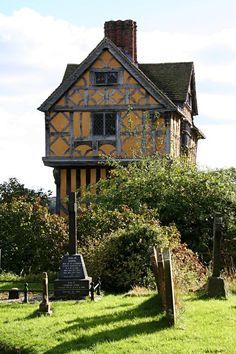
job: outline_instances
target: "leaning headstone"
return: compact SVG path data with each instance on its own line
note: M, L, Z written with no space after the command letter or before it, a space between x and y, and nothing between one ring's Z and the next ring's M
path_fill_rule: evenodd
M92 279L88 277L87 272L83 258L81 254L77 254L77 214L76 193L70 193L69 198L69 204L68 208L69 216L69 255L65 255L62 261L58 277L54 283L54 295L55 299L80 299L84 298L89 295L90 284Z
M160 297L162 308L165 309L166 307L166 303L165 284L164 265L163 256L161 250L161 249L154 247L153 250L154 252L152 256L151 257L152 266L155 279L157 287L158 293Z
M218 216L217 215L214 219L213 230L213 272L211 277L209 277L208 282L208 296L211 297L221 297L225 298L226 294L224 282L223 278L220 277L221 265L221 249L222 227L222 217Z
M165 284L166 304L166 314L169 325L175 325L176 321L176 314L175 303L174 288L172 272L172 267L171 254L169 249L164 249L163 253L164 263Z
M39 306L39 312L40 314L51 315L52 312L50 306L48 294L48 276L46 272L44 272L43 275L43 283L42 281L43 289L43 296L42 301Z

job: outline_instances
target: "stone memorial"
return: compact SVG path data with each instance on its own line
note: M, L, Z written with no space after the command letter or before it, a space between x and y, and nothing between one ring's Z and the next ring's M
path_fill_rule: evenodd
M69 198L69 205L68 209L69 213L69 255L65 255L63 258L58 276L54 283L54 297L57 299L79 299L84 298L89 295L90 284L92 280L87 274L87 273L83 258L81 254L77 254L77 233L76 220L77 212L76 197L76 193L70 193Z
M48 289L48 276L46 272L44 272L43 275L43 279L42 283L43 287L42 301L39 305L39 314L50 315L52 314L51 307L49 302Z
M222 228L222 217L218 216L215 216L214 220L213 231L213 272L212 276L208 278L208 282L207 289L209 298L210 297L219 297L225 298L226 296L225 286L223 278L222 279L220 275L221 269L221 250Z

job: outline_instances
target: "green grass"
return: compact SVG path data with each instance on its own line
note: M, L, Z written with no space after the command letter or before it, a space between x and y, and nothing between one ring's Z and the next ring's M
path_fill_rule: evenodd
M53 315L37 317L38 304L0 303L0 342L2 346L0 353L7 353L2 347L22 348L23 353L45 353L49 354L72 353L96 353L108 354L146 353L198 353L223 353L228 354L236 352L236 296L232 295L226 300L200 300L193 296L184 298L184 311L179 315L178 322L175 328L169 328L159 306L157 296L139 297L130 297L109 295L96 302L84 301L53 302Z
M21 290L25 289L24 288L24 283L26 283L21 281L19 282L13 281L3 282L5 281L0 281L0 290L9 290L12 288L17 288ZM29 282L28 284L29 292L32 288L33 290L42 291L42 283L38 282ZM53 284L51 283L49 283L49 290L53 290Z

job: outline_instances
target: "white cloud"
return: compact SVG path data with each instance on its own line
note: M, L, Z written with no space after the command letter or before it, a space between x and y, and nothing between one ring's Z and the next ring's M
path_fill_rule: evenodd
M226 125L222 124L216 125L202 125L201 128L206 135L207 140L200 140L198 150L198 164L204 167L208 166L212 168L221 167L236 167L235 143L236 123Z
M82 61L103 37L103 29L78 27L65 21L48 16L43 16L33 10L25 8L15 12L12 16L6 16L0 13L0 116L1 123L0 138L1 169L0 182L15 175L23 182L32 187L54 188L51 168L44 168L40 158L44 155L44 118L42 113L35 110L56 87L61 81L65 67L67 63L78 63ZM214 34L205 36L155 31L147 32L138 31L138 58L140 62L195 61L196 65L197 80L235 85L236 81L236 44L235 40L236 29L229 29ZM229 96L223 95L214 95L210 92L198 92L199 112L214 120L218 119L222 124L222 120L231 121L229 126L231 136L235 130L233 123L234 113L231 108L232 102L236 100L232 92ZM234 160L219 152L215 158L214 152L220 147L218 138L220 126L206 126L201 127L207 135L207 141L200 143L199 159L203 164L220 163L224 157L229 164ZM216 63L209 55L206 61L203 54L209 49L223 47L232 54L232 60L225 65L224 61ZM235 144L231 138L232 148L230 150L226 125L222 125L221 129L226 133L221 135L222 151L227 151L227 156L231 156L230 151L236 150Z
M202 93L198 93L198 104L200 108L200 115L207 116L207 117L218 121L219 124L219 122L228 121L235 122L236 120L236 114L235 110L232 109L234 101L235 103L236 101L236 93L234 94L228 94L226 95L220 94Z

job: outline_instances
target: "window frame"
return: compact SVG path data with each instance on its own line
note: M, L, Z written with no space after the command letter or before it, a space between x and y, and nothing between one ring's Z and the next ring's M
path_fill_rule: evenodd
M114 86L121 85L123 82L123 69L121 68L97 68L99 69L93 68L90 72L90 80L92 85L97 87L110 86ZM105 83L97 83L96 80L96 73L103 73L108 75L110 73L117 73L117 82L113 83L109 83L107 79Z
M114 140L117 138L118 126L117 127L118 121L118 116L117 112L113 111L107 111L103 112L95 112L91 113L91 136L94 138L102 140ZM114 114L115 122L115 133L110 135L106 134L106 115L108 115L109 114ZM102 115L102 134L94 134L94 123L95 115L99 115L98 114Z

